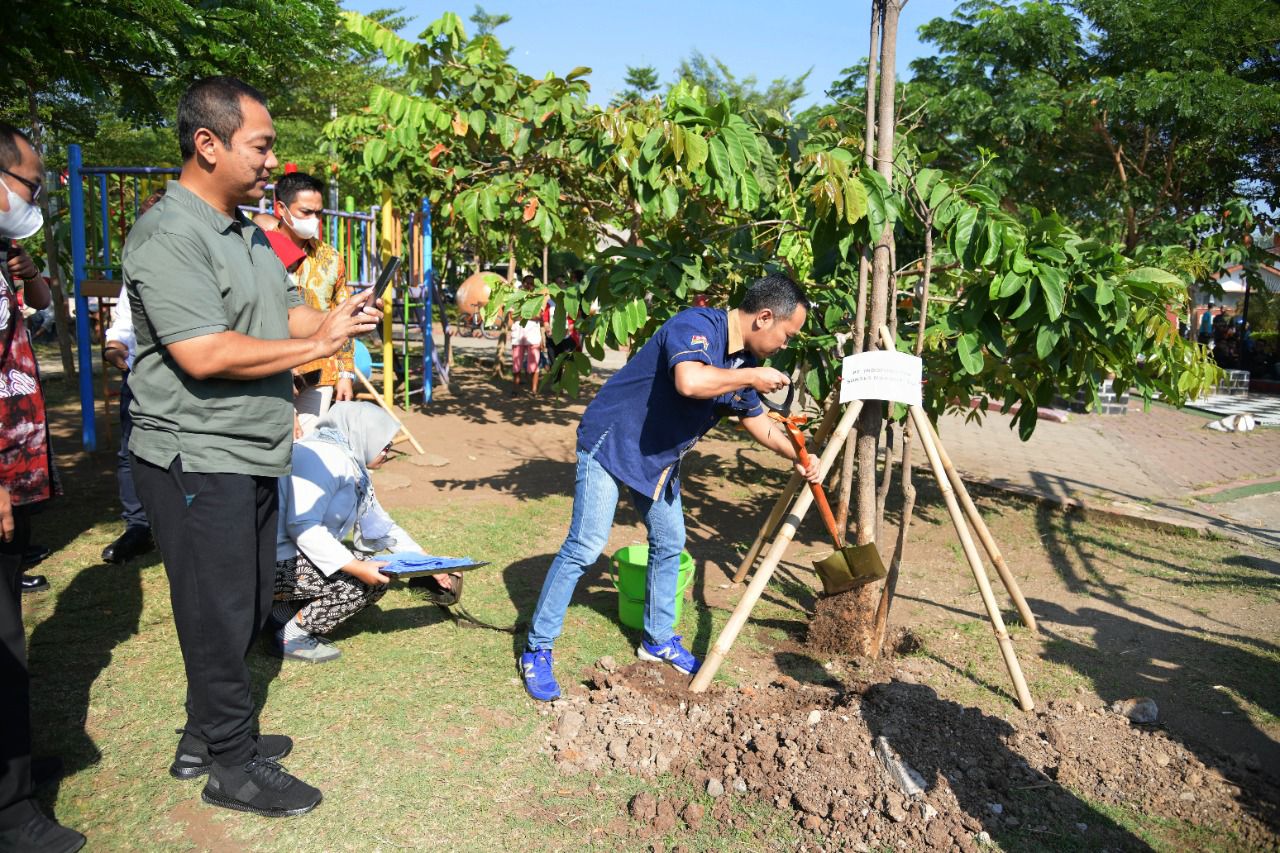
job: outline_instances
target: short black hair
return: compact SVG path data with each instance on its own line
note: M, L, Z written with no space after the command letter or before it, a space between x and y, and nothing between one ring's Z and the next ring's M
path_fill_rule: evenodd
M766 309L771 310L776 317L789 318L799 305L809 310L810 303L800 286L788 277L780 273L772 273L754 282L748 289L739 307L740 311L747 314L755 314Z
M16 127L4 122L0 122L0 168L11 169L22 161L22 152L17 142L19 138L24 141L34 150L34 145L28 136Z
M185 162L195 155L194 134L199 128L207 128L226 146L230 146L231 137L243 126L243 114L239 105L242 98L249 98L267 107L266 98L260 91L236 78L228 76L213 76L194 82L180 98L177 115L181 159Z
M283 176L275 184L275 199L287 206L291 205L300 193L310 191L320 192L322 199L325 187L320 180L309 174L300 172L293 172Z

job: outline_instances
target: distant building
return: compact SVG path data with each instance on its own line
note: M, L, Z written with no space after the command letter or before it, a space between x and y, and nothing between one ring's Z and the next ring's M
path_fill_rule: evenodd
M1196 328L1203 313L1210 308L1210 298L1215 314L1220 306L1227 314L1236 315L1243 310L1246 288L1243 265L1236 264L1213 276L1223 291L1221 297L1203 288L1197 288L1195 295L1195 304L1192 310L1192 327ZM1276 232L1272 239L1272 245L1268 250L1275 258L1269 263L1259 265L1258 272L1266 289L1273 293L1280 292L1280 232Z

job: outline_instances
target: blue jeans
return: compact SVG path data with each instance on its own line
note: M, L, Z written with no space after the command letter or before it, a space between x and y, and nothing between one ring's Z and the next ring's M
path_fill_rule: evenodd
M566 612L575 588L585 568L597 560L607 543L621 489L625 488L647 528L649 552L644 619L645 640L660 645L673 637L680 556L685 544L685 530L681 500L678 495L652 500L614 477L595 460L593 452L578 451L573 510L569 532L546 577L533 616L527 642L529 649L551 648L562 631Z

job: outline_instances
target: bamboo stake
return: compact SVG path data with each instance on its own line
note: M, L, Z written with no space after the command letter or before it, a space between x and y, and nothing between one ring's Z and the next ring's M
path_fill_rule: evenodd
M733 577L732 582L737 585L743 581L758 557L765 540L776 528L781 521L786 508L802 485L803 479L799 473L793 471L790 478ZM832 393L832 399L823 415L822 421L812 443L816 447L822 446L836 424L835 415L839 408L839 393L837 388Z
M1033 632L1039 632L1036 620L990 531L969 494L960 476L954 467L932 424L925 419L938 452L943 467L952 485L959 496L960 501L984 548L1015 605L1023 624Z
M921 407L912 405L909 410L925 449L936 479L943 495L966 557L977 584L999 645L1001 653L1015 689L1020 707L1025 711L1034 710L1034 702L1029 692L1010 638L1005 626L989 582L963 514L943 466L929 426L928 419Z
M813 501L813 490L805 489L800 494L765 558L690 685L691 692L700 693L706 690L760 597ZM862 401L855 401L847 407L820 458L819 471L820 478L825 479L835 459L843 448L844 441L863 407Z
M766 520L759 530L754 540L732 578L734 584L742 583L759 555L765 540L774 530L781 521L785 511L803 482L801 475L797 472L793 471L789 480L779 496Z
M425 455L425 450L403 423L393 410L376 391L374 387L366 377L357 370L356 375L368 394L394 419L408 440L420 455Z

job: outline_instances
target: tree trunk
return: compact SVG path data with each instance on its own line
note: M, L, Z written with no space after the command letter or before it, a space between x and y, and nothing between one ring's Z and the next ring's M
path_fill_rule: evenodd
M43 231L48 268L50 273L49 285L54 309L64 381L71 382L77 378L70 333L71 318L67 306L59 266L50 205L51 187L41 194L40 202L45 224ZM42 127L39 116L35 88L28 82L28 106L33 146L43 159L45 154L42 139ZM74 192L80 188L68 188Z
M875 612L881 591L874 585L868 585L821 601L811 624L810 636L840 636L845 644L842 649L826 649L853 655L872 655L875 650ZM895 85L896 33L902 0L876 0L882 19L879 63L880 71L876 129L875 168L892 185L892 175L895 120ZM880 522L877 511L877 450L883 419L880 404L870 403L863 408L857 427L856 458L857 529L855 541L859 544L875 542ZM893 230L887 225L875 246L872 262L869 306L862 344L864 350L878 348L878 332L888 313ZM843 623L843 630L833 631L821 623L834 619Z
M878 657L882 651L888 630L888 620L905 552L909 527L912 519L917 493L912 477L913 470L912 449L914 438L914 421L908 417L904 425L901 456L903 502L896 545L875 614L874 655ZM932 274L934 249L932 224L933 220L925 199L920 199L923 210L924 252L924 266L920 290L919 323L914 351L917 358L922 356L928 317L928 300Z
M877 53L876 47L880 37L881 14L880 3L872 0L868 68L866 84L864 121L864 166L871 169L874 162L872 153L875 142L876 114ZM849 509L851 500L857 435L853 432L847 440L842 461L836 520L837 528L848 538ZM863 351L866 328L867 294L870 266L868 252L864 249L860 254L856 312L853 335L853 350L855 354Z
M504 312L497 341L495 356L495 375L504 376L504 366L503 361L507 348L511 318ZM513 286L516 275L516 256L515 239L511 238L508 245L508 262L506 278L507 284ZM514 362L512 368L514 377Z

